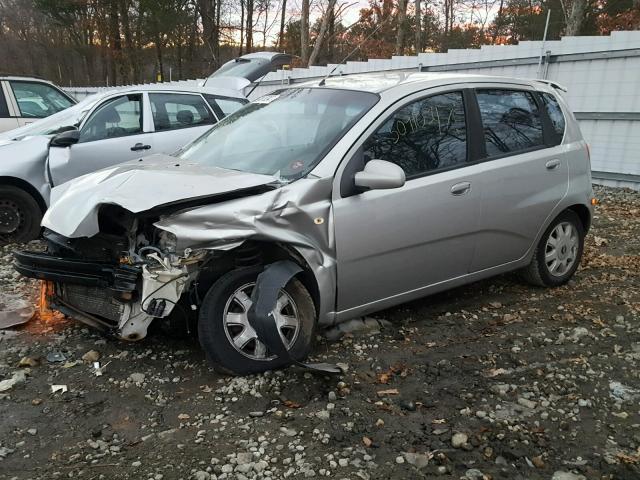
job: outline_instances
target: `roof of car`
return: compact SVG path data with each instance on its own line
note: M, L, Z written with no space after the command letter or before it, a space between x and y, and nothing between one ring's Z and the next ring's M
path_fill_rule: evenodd
M119 87L115 87L107 89L102 89L96 92L101 95L105 95L119 93L119 94L131 92L170 92L201 93L237 98L245 98L242 91L234 90L236 89L194 85L185 85L185 86L169 84L154 84Z
M327 77L324 83L324 87L331 88L340 88L358 90L379 93L401 85L405 85L410 83L421 84L425 86L433 86L440 83L462 83L471 81L476 82L511 83L533 86L542 86L534 80L495 76L445 72L441 73L429 72L389 72L358 74ZM315 80L295 86L319 86L320 80Z
M6 73L0 73L0 80L16 80L29 81L42 82L52 84L52 82L43 78L35 76L30 76L14 75Z

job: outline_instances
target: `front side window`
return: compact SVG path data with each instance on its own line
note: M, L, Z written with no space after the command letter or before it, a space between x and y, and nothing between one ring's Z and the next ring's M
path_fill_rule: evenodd
M55 88L47 84L32 82L10 81L10 83L20 111L20 116L26 118L43 118L56 113L74 105L72 101Z
M98 107L91 115L81 130L79 142L86 142L128 136L142 133L143 129L142 102L142 94L133 94L114 98L108 100Z
M556 145L560 144L564 135L565 125L565 120L564 115L557 99L552 94L546 93L540 93L544 106L549 117L553 128L553 144Z
M162 131L193 127L214 124L216 120L203 99L200 95L192 95L165 93L150 93L149 95L155 128L155 131Z
M306 176L342 136L379 100L379 96L368 92L323 88L291 88L265 95L224 119L202 136L181 151L178 157L203 165L275 176L284 181L292 181Z
M526 150L544 145L542 121L535 101L531 93L522 91L508 90L491 90L477 90L477 98L483 125L486 150L489 157Z
M219 116L220 119L231 114L238 110L248 102L245 100L240 98L222 97L212 95L208 94L203 95L209 104Z
M467 132L463 99L461 91L432 96L412 103L395 112L363 145L365 160L378 159L389 161L402 167L407 178L420 176L438 170L453 168L465 164L467 147L466 136Z

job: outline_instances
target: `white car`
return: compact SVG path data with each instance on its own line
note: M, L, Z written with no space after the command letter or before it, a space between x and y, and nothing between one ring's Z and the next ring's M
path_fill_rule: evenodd
M160 85L150 85L110 91L91 96L72 107L44 119L0 135L0 242L25 241L37 237L40 231L40 220L48 205L51 188L72 179L105 167L156 153L171 153L198 137L225 116L239 109L247 102L241 89L206 87L177 88Z
M11 130L59 112L76 104L76 100L52 83L38 78L17 76L0 76L0 132Z
M65 110L17 129L0 134L0 243L20 242L36 238L40 232L40 221L48 205L51 188L88 173L116 164L137 159L155 153L171 154L198 137L227 115L236 111L248 102L243 90L256 80L292 60L290 55L273 52L255 52L227 62L200 86L178 87L166 84L148 85L115 89L94 95Z

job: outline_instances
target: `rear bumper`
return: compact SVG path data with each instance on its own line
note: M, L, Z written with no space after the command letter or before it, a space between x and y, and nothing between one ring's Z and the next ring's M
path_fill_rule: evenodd
M131 292L135 290L141 271L140 267L102 262L93 262L53 256L45 253L23 251L14 253L15 262L14 267L18 272L27 277L59 283L66 283L91 287L107 288L116 292Z

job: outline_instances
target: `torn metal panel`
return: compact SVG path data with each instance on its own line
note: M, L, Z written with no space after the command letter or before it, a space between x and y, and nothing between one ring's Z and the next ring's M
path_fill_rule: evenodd
M0 329L9 328L15 326L21 325L27 322L33 317L35 310L32 304L25 300L20 298L16 295L3 295L0 298Z
M194 200L200 198L209 199L214 196L268 184L275 181L274 177L263 175L181 162L174 157L163 155L154 155L138 161L126 163L78 178L53 189L51 195L52 205L43 218L42 225L68 238L89 237L99 233L98 213L101 206L109 204L118 205L131 212L136 213L187 199Z
M195 250L200 249L227 250L238 246L248 240L279 243L295 250L305 261L315 276L322 300L319 306L319 324L324 325L332 323L336 288L336 263L331 200L332 178L306 178L265 193L214 204L166 216L154 224L158 228L171 233L177 238L177 250L182 251L187 248Z

